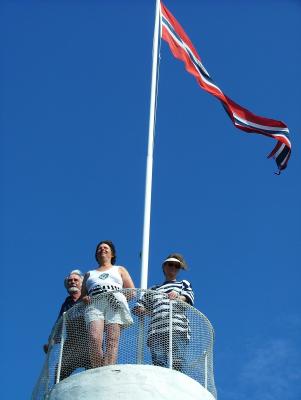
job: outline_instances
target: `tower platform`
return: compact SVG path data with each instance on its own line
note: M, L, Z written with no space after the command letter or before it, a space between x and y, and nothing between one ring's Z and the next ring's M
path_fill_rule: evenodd
M103 293L92 298L92 304L79 303L66 312L55 325L50 336L48 352L39 378L32 394L32 400L105 400L109 399L154 400L174 399L197 400L213 400L217 398L213 371L213 352L214 332L211 324L207 317L195 308L182 301L166 299L165 295L154 291L138 289L127 289L116 292ZM125 307L130 318L120 331L119 343L115 344L115 356L110 358L110 324L104 328L103 345L96 348L89 320L92 308L104 306L112 308L112 312L122 312L119 307ZM142 298L151 303L154 296L158 301L158 295L163 296L161 301L165 303L164 312L154 319L151 311L142 315L136 312L137 305Z

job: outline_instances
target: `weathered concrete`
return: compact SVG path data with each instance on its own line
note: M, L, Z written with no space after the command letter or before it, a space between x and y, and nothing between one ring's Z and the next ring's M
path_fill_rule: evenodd
M179 372L165 368L148 365L128 365L114 365L93 369L73 375L59 383L54 387L50 395L49 400L172 400L206 400L214 400L214 397L202 386L197 382L189 377Z

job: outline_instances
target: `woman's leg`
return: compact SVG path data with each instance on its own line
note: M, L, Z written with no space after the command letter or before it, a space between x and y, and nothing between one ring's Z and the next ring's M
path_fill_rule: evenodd
M106 336L106 350L104 355L103 364L104 365L110 365L115 364L117 359L119 342L120 332L120 325L116 323L112 324L106 324L105 328Z
M89 354L91 362L91 368L95 368L99 367L103 365L103 355L102 344L103 340L104 322L103 320L96 320L89 323L89 336L90 340L89 347Z

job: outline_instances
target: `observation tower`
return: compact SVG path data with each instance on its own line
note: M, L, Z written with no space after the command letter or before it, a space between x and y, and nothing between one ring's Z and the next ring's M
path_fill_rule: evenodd
M150 352L149 333L149 323L152 315L139 316L135 314L135 307L142 296L152 297L155 292L142 289L126 289L122 291L129 300L129 307L132 313L133 323L129 326L121 330L119 342L117 360L115 364L93 368L87 364L94 351L85 319L87 305L81 303L76 305L63 315L53 328L50 339L50 346L39 378L32 393L32 400L136 400L183 400L213 400L217 398L214 380L213 367L213 352L214 332L211 324L204 314L185 302L170 299L169 312L162 316L168 329L164 344L166 355L166 366L153 365ZM188 322L189 337L185 348L177 342L174 321L180 316ZM93 298L93 302L102 302L111 293L104 293ZM182 365L178 365L175 359L175 350L181 353ZM156 340L151 344L156 348ZM117 306L113 303L112 308ZM106 338L104 335L104 346Z

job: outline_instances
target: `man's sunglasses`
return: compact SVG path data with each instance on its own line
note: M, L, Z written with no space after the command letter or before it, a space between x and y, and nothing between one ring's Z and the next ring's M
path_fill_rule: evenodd
M164 265L171 267L173 267L177 269L180 269L181 267L180 263L174 262L166 262Z

